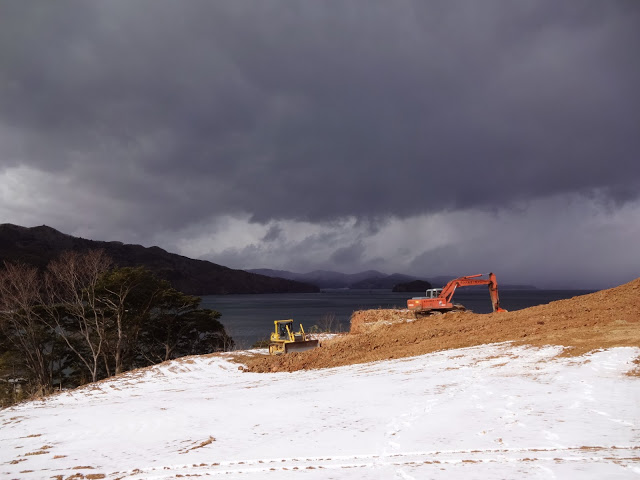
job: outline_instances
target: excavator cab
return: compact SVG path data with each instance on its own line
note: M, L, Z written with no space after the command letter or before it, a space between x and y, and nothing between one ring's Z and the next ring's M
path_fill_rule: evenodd
M426 293L425 298L431 299L436 298L439 296L442 291L442 288L433 288L435 289L430 289L426 290Z

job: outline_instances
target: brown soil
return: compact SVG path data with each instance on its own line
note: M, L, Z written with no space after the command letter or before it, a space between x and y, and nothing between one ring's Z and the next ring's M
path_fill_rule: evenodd
M369 310L356 312L351 316L351 333L323 341L318 349L274 357L266 355L244 356L240 360L252 372L291 371L332 367L420 355L437 351L512 340L515 344L546 345L560 345L568 347L564 355L579 355L593 350L618 346L640 346L640 277L630 283L614 288L508 313L476 314L469 312L455 312L419 318L407 310Z

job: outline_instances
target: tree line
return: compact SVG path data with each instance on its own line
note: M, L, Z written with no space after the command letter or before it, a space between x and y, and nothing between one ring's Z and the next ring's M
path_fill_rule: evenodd
M142 267L115 267L111 259L100 249L84 252L66 252L48 264L44 271L24 264L5 262L0 271L0 378L4 378L4 405L16 399L14 390L6 380L23 380L26 395L50 393L54 388L69 388L117 375L125 371L184 356L228 350L233 347L233 341L219 321L220 313L213 310L200 308L201 299L178 291Z

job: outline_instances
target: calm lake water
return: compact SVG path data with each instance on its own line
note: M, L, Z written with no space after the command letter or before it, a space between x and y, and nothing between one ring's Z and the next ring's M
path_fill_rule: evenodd
M322 325L323 317L330 316L334 317L342 331L348 331L351 314L357 310L384 308L406 308L407 299L421 294L407 293L394 293L389 290L334 290L317 293L239 295L218 295L202 297L202 307L218 311L222 314L221 321L236 343L236 348L248 348L257 341L267 338L272 330L274 320L292 318L296 324L302 323L307 332L313 325ZM507 310L515 310L593 292L589 290L500 290L500 305ZM489 313L492 309L487 287L466 287L455 292L454 301L477 313Z

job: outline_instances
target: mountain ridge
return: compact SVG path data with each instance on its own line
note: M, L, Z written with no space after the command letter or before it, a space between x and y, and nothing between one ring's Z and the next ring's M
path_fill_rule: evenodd
M382 289L392 289L397 286L419 281L425 282L434 287L442 287L457 276L450 275L443 275L430 277L426 276L418 277L399 273L387 274L374 270L368 270L352 274L347 274L335 271L325 270L316 270L304 273L264 268L248 269L246 271L263 275L289 279L317 285L321 289L363 289L367 290ZM499 288L506 290L536 290L537 286L522 284L499 284Z
M118 241L106 241L90 240L66 234L46 225L31 227L25 227L6 223L0 225L0 261L21 262L42 269L53 259L65 251L85 251L95 249L103 249L116 265L122 267L144 266L160 278L168 281L176 289L191 295L271 293L304 293L320 291L316 286L293 280L256 274L242 270L236 270L204 260L193 259L177 254L171 253L157 246L147 247L135 244L128 244Z
M354 289L392 289L396 284L423 279L416 277L398 273L394 273L389 275L375 270L368 270L352 274L347 274L339 272L326 270L316 270L305 273L300 273L283 270L263 269L248 269L247 271L264 275L275 275L285 278L313 284L322 289L337 289L341 288Z

